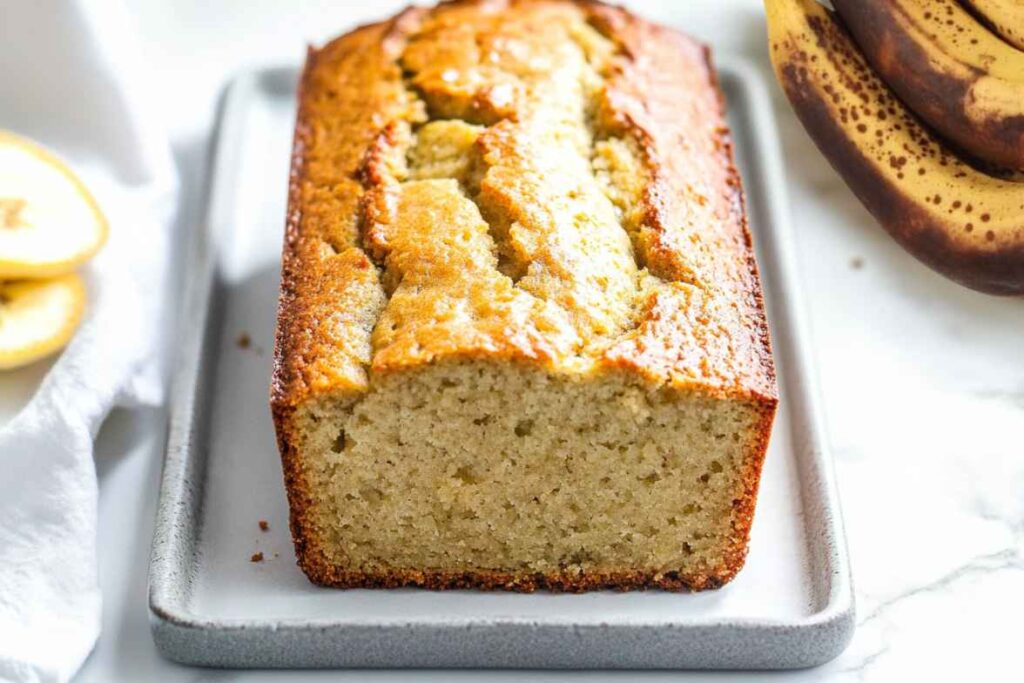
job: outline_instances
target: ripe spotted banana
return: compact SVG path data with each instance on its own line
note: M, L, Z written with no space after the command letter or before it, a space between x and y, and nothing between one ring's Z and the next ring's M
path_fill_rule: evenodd
M1003 39L1020 49L1024 50L1024 0L966 0L967 4L973 8Z
M881 224L901 245L932 268L970 287L996 294L1024 294L1024 184L984 174L964 162L916 119L872 69L843 26L815 0L766 0L771 57L778 77L799 118L825 156Z
M954 0L833 0L834 6L872 66L907 105L936 130L969 153L983 160L1017 169L1024 169L1024 52L1003 41Z

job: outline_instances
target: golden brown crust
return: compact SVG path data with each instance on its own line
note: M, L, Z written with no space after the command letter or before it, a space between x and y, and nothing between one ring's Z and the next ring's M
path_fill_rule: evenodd
M759 478L777 400L774 371L760 287L721 95L707 49L684 35L643 21L623 10L598 3L553 0L446 3L442 11L408 10L391 21L361 28L309 53L299 90L272 390L272 406L291 509L291 527L301 568L318 584L343 587L416 585L427 587L582 591L602 588L692 590L716 587L731 579L744 563ZM387 163L377 143L390 143L399 132L396 122L423 122L422 102L408 91L400 60L411 36L437 12L458 9L463 23L497 12L518 13L537 6L570 7L616 46L618 54L605 86L602 104L614 133L636 141L649 181L642 197L643 230L637 264L670 285L645 298L637 322L610 341L589 372L625 371L650 380L650 384L752 402L762 416L759 437L744 458L744 496L735 501L734 538L723 564L704 575L628 571L581 575L563 571L545 575L492 572L346 571L323 560L307 517L312 500L303 472L293 420L297 406L309 399L328 396L354 399L365 392L373 375L445 358L483 357L497 361L529 362L563 372L579 349L564 335L516 327L510 319L485 327L421 331L404 343L379 344L372 335L388 301L381 258L366 235L367 217L393 210L375 170ZM508 115L505 100L486 89L465 96L470 115L490 124Z
M607 365L632 369L657 384L694 385L726 395L775 397L774 374L760 289L720 94L705 48L682 34L637 19L623 10L595 3L579 3L589 22L618 45L621 53L605 90L609 117L640 145L651 180L644 193L642 210L650 233L645 266L667 280L697 284L698 296L684 296L688 307L679 311L679 300L651 296L643 319L606 352ZM300 88L286 234L273 391L274 404L295 405L312 396L365 392L370 367L379 371L437 359L437 355L414 355L417 344L371 347L370 335L387 302L378 267L364 250L359 227L365 205L366 173L376 139L389 135L395 120L417 120L398 61L407 39L429 13L411 9L390 22L364 27L310 53ZM463 344L446 337L443 354L530 359L549 364L572 355L574 348L549 335L524 343L524 332L509 321L497 326L506 335L467 335ZM540 1L512 3L506 14L533 5L566 5ZM672 324L664 324L665 307L672 309ZM455 3L463 11L480 3ZM491 12L509 3L490 2Z
M609 86L627 127L641 140L655 175L645 198L645 212L658 231L655 253L664 261L679 259L695 248L705 250L700 270L714 278L715 296L742 307L747 334L729 334L724 349L714 343L721 330L713 324L701 325L675 318L669 325L658 324L666 318L653 306L647 320L654 332L643 339L644 350L629 347L623 356L614 348L608 356L616 365L628 365L642 372L656 368L678 382L691 377L701 383L723 389L723 393L777 399L774 368L759 276L748 226L740 177L734 163L731 137L724 120L725 105L708 48L675 31L642 21L620 9L596 4L593 20L625 46L626 54L637 55ZM712 238L687 244L672 243L669 226L692 224L694 207L717 207L692 229ZM722 350L717 355L688 361L673 354L693 348ZM676 280L697 278L680 267L663 266ZM692 196L705 182L719 192L710 197ZM701 67L697 69L679 68L680 54ZM711 142L707 154L699 154L702 137ZM660 348L659 358L649 358L650 348ZM689 373L703 362L707 364L697 376ZM706 98L702 108L695 108L692 101Z
M732 524L733 532L731 545L722 567L716 576L724 583L732 579L744 565L749 546L749 538L754 516L763 464L768 448L777 406L777 399L762 399L757 402L760 423L756 429L757 438L748 445L748 449L744 456L740 478L743 483L743 495L733 501L734 515Z
M410 9L389 22L360 28L318 51L310 49L299 86L299 103L292 155L271 401L280 406L295 405L313 394L358 392L367 386L366 368L370 360L369 336L385 298L376 267L360 246L358 224L363 190L363 157L388 120L407 106L394 40L387 35L417 15Z
M622 591L653 589L678 592L698 591L717 588L731 579L736 571L719 574L696 574L684 575L677 572L629 571L583 572L558 571L546 573L531 572L469 571L464 572L403 570L361 571L347 571L326 563L300 561L300 565L313 582L322 586L340 588L384 588L419 587L434 590L462 589L499 590L526 592L541 590L556 592L582 592L607 589Z

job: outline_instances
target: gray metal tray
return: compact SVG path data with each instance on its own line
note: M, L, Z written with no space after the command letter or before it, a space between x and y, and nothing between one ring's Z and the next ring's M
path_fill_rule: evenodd
M150 607L153 638L163 655L186 664L233 667L520 667L543 668L791 668L811 666L834 658L853 636L853 596L831 458L826 449L800 307L777 137L769 98L756 70L727 58L721 68L764 281L783 401L766 463L747 567L721 590L694 594L600 592L578 595L406 590L332 590L312 586L295 566L287 525L287 507L267 403L296 77L295 69L262 70L242 75L229 88L222 103L207 222L192 238L180 353L172 395L171 422L150 570Z

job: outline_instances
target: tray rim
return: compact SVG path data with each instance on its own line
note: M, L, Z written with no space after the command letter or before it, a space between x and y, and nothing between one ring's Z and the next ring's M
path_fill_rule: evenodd
M800 379L786 387L791 416L806 428L809 448L795 456L804 510L808 492L819 500L819 513L806 519L806 535L820 540L810 551L811 572L828 574L828 595L815 597L821 608L811 614L790 618L737 618L713 620L683 616L660 619L631 619L627 624L587 623L558 615L542 618L437 617L433 620L396 618L370 619L345 615L329 618L285 619L214 618L191 611L186 603L190 561L198 543L197 525L201 517L205 471L205 449L192 447L206 438L200 416L206 384L216 375L212 366L203 377L199 373L207 339L216 336L218 303L216 269L218 236L229 222L236 192L232 170L238 167L233 152L242 143L241 112L266 80L293 81L298 71L297 65L269 66L241 72L228 83L221 96L211 143L210 179L204 223L192 233L185 254L190 269L179 324L183 334L169 401L169 426L150 561L148 600L151 628L157 647L167 657L184 663L209 664L192 655L208 640L233 634L290 634L397 629L447 632L453 629L571 629L576 634L593 628L625 633L653 629L681 630L697 636L726 631L740 638L747 634L786 641L813 632L824 644L816 651L770 668L798 668L823 663L839 655L852 637L855 624L854 592L833 460L826 442L817 377L811 366L806 324L798 278L780 148L771 99L759 69L745 58L721 52L715 62L721 80L734 79L747 104L746 164L758 170L744 184L745 194L756 178L767 230L756 236L760 251L770 251L772 286L763 288L777 326L789 332L787 343L774 343L773 353L786 355L787 374Z

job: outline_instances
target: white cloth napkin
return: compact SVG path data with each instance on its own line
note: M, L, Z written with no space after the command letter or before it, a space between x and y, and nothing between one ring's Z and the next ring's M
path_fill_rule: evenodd
M64 158L92 190L110 223L110 239L101 254L83 270L90 296L85 319L75 338L52 367L26 407L0 430L0 681L64 681L75 673L96 643L101 621L96 539L97 485L93 459L93 437L114 405L157 404L162 398L161 341L162 291L166 280L169 236L177 194L175 173L167 139L146 110L146 90L159 76L141 73L140 52L130 42L135 34L120 4L105 0L0 0L0 126L38 141Z

